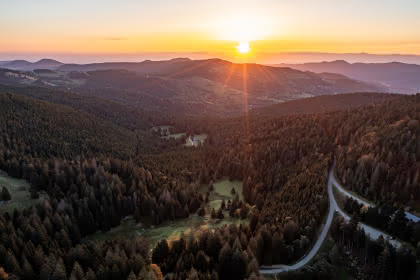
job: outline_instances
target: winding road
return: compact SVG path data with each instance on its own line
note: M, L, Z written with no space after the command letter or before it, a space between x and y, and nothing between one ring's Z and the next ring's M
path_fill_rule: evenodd
M329 173L328 180L329 211L326 222L317 240L311 250L299 261L292 265L286 265L282 264L269 266L261 266L259 270L260 274L276 274L289 271L297 270L301 268L311 261L313 257L317 254L319 250L326 238L334 217L334 213L336 212L342 216L347 220L351 218L343 211L339 207L335 199L333 191L334 186L341 192L346 195L358 200L359 202L364 204L369 202L362 200L347 192L338 182L335 177L335 162ZM374 228L362 223L357 224L362 228L363 228L367 236L375 240L381 235L391 243L395 247L400 247L401 243L396 240L391 240L391 236Z
M326 238L334 217L335 210L337 207L336 201L335 201L332 188L333 186L331 178L333 175L333 167L329 173L328 186L329 206L329 210L327 219L325 225L320 234L318 239L315 244L309 252L301 260L296 263L292 265L284 265L260 266L260 274L275 274L299 269L304 266L315 256L322 245L325 239Z
M365 205L369 207L375 207L375 204L359 197L346 190L337 180L334 174L332 177L333 183L337 190L344 195L348 197L350 197L359 202L360 204ZM419 221L420 221L420 217L417 216L407 211L405 211L406 218L416 223Z

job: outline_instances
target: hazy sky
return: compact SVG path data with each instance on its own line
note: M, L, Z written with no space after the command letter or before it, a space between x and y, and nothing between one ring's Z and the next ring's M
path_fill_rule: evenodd
M55 53L78 54L131 54L145 52L203 52L236 56L236 46L240 40L250 42L252 52L251 56L257 56L266 53L289 52L358 52L420 54L420 0L277 0L241 1L214 0L210 1L192 0L75 0L0 0L0 53Z

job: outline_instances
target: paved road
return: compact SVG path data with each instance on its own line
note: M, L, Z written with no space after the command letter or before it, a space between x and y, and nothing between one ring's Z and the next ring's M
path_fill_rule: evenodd
M309 253L296 263L292 265L286 265L282 264L269 266L261 266L259 270L260 274L276 274L289 271L297 270L301 268L311 261L313 257L317 254L327 235L333 220L334 214L336 212L342 216L347 220L350 220L350 217L340 209L335 199L333 192L334 185L339 191L349 195L359 200L357 197L355 197L346 191L337 181L334 174L335 164L329 173L328 182L329 210L327 220L320 234L318 239L313 247L309 252ZM372 239L376 240L381 235L390 242L393 246L397 248L401 246L400 242L396 240L390 240L390 236L363 223L359 223L359 226L363 228L366 234ZM369 203L364 201L360 203Z
M344 195L348 197L350 197L356 200L360 203L369 207L373 207L376 205L375 204L366 200L356 196L348 191L340 184L336 178L335 174L333 174L332 179L333 183L337 190L341 192ZM411 220L416 223L419 221L420 221L420 217L417 216L409 212L405 211L406 217L407 219Z
M301 260L296 263L292 265L280 265L266 266L268 267L262 266L260 269L260 274L275 274L299 269L306 265L318 252L326 237L333 220L334 214L337 207L334 197L332 187L333 189L332 178L332 168L329 175L328 184L328 190L329 202L330 202L328 215L327 220L322 230L318 239L313 247L308 254L304 256Z
M368 201L359 197L358 197L345 189L338 181L336 178L335 174L333 174L332 177L332 181L337 190L344 195L348 197L350 197L359 202L360 204L365 205L369 207L373 207L375 206L374 203Z
M390 235L363 223L359 223L358 226L364 229L366 235L368 235L371 239L376 240L378 239L380 235L382 235L384 239L388 239L388 240L393 246L397 248L401 246L401 242L397 240L392 240ZM331 180L336 188L337 189L345 195L349 196L354 197L351 193L346 192L342 187L343 186L338 186L337 183L336 179L334 175L330 173ZM350 216L348 215L338 207L334 197L334 202L336 206L336 211L347 220L350 220Z

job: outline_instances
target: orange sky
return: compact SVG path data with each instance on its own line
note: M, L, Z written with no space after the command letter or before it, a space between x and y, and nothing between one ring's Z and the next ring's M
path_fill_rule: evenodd
M355 52L420 54L420 0L375 0L365 1L359 0L347 1L325 0L292 0L228 1L215 0L209 2L186 0L173 1L165 0L145 1L123 0L62 1L42 0L34 1L26 0L0 1L0 53L79 53L84 54L119 53L126 54L142 52L204 52L234 59L239 58L236 47L239 41L246 41L250 43L252 53L247 56L251 59L268 53L285 52L333 52L338 53Z

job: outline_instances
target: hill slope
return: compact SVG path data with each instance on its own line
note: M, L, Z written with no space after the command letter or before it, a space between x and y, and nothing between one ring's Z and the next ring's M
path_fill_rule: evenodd
M380 83L390 87L395 91L413 93L420 91L420 65L394 62L390 63L349 63L342 60L316 63L294 64L280 64L276 66L288 67L303 71L311 71L317 73L328 72L341 74L354 79L370 82Z
M148 130L157 123L167 122L170 116L165 116L165 114L142 110L135 107L94 96L88 96L69 91L62 90L51 88L31 86L10 86L0 84L0 92L11 93L49 102L68 106L79 111L82 111L93 115L99 118L116 124L131 130Z
M33 63L25 60L19 60L7 61L0 63L0 66L4 68L15 70L28 71L32 71L36 69L46 69L53 70L57 68L62 65L64 64L60 62L52 59L41 59L41 60L34 62Z
M179 59L165 61L146 61L139 63L109 63L82 65L61 65L55 72L49 71L21 72L4 69L0 71L0 83L12 85L35 85L73 90L88 95L93 95L146 109L194 115L235 115L250 109L300 98L328 94L359 92L388 92L388 87L353 80L339 74L317 74L309 72L304 72L288 68L272 67L255 64L237 64L218 59L199 60ZM75 69L80 72L67 72Z
M290 101L284 103L272 105L254 110L253 114L264 116L275 116L301 114L310 114L328 112L333 111L346 110L361 106L377 104L389 100L394 99L400 96L395 94L373 93L349 93L351 94L330 95L326 95Z
M5 135L8 135L9 141L14 141L24 149L28 149L33 153L41 156L44 155L48 157L56 156L65 157L74 156L83 154L88 155L94 155L98 153L112 154L119 157L127 157L136 151L136 135L128 130L97 118L89 114L77 111L68 107L37 100L31 98L10 94L0 93L0 122L5 124L3 127ZM31 139L24 143L20 142L21 139Z

